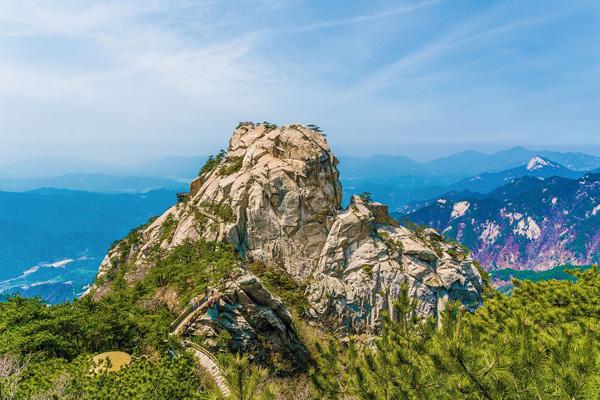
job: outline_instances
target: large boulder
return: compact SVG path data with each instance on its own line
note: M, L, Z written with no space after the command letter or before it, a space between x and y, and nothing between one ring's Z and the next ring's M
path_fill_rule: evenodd
M187 336L198 336L207 348L213 351L220 350L219 346L226 346L230 351L247 353L256 361L266 365L277 363L288 372L306 369L309 364L310 355L298 338L292 317L280 298L272 294L255 275L246 271L236 271L218 287L212 288L214 303L208 312L202 314L182 333ZM225 334L228 339L226 343L220 343Z

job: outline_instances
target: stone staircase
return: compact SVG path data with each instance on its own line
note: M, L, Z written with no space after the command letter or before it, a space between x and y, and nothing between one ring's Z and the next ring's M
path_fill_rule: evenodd
M226 380L220 368L216 359L209 351L194 343L189 341L185 341L184 344L195 356L203 368L212 378L224 397L229 397L231 393Z
M215 357L207 350L201 346L188 340L184 340L183 343L186 349L192 352L198 361L200 366L211 376L220 392L225 398L229 397L231 393L226 380L221 370ZM195 320L199 317L214 303L215 299L210 299L200 305L196 304L192 304L184 309L171 325L171 335L182 337L186 333L193 324Z

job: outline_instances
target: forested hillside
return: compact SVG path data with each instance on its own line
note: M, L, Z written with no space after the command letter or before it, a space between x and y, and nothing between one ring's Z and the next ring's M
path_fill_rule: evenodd
M247 360L224 355L221 359L234 392L255 393L249 396L233 395L234 399L280 398L285 399L327 398L332 399L523 399L596 399L600 386L600 272L595 268L576 274L577 281L521 282L510 298L490 290L483 306L472 314L451 306L443 315L442 328L437 330L433 319L421 322L414 318L414 306L405 295L397 302L397 320L387 320L380 338L375 339L373 347L360 341L338 343L334 337L310 328L298 314L296 323L303 327L301 339L311 351L314 362L310 364L310 382L304 374L281 375L249 364ZM149 280L144 285L120 290L97 302L87 298L70 303L48 307L37 300L16 298L0 304L0 397L4 399L191 399L218 398L219 393L196 368L192 359L175 340L168 338L168 325L175 316L163 307L149 308L143 305L149 293L156 289ZM118 372L107 374L89 374L92 354L119 348L134 355L132 365ZM214 263L234 256L217 253L206 255Z

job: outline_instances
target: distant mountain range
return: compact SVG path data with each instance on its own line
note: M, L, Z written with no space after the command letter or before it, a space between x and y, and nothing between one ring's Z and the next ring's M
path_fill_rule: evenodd
M190 181L197 176L200 169L207 159L207 156L170 156L164 158L148 161L133 167L127 168L123 172L128 174L146 177L159 177Z
M408 214L396 215L398 218L433 227L448 237L457 240L471 249L484 267L489 270L508 268L523 270L544 270L564 264L587 265L600 261L600 174L587 174L579 179L570 179L556 176L549 178L527 176L516 178L509 183L486 194L465 192L443 195L424 207ZM560 166L551 166L560 172Z
M600 168L600 157L577 152L533 151L522 147L515 147L510 149L488 154L470 150L461 152L445 157L423 163L415 161L405 156L376 155L365 158L346 156L341 157L340 170L342 178L396 177L406 175L414 175L421 176L428 175L457 176L466 177L488 172L497 172L519 167L527 163L536 156L551 160L573 171L589 171Z
M164 178L189 181L195 177L207 158L206 156L171 156L154 160L130 166L123 166L76 158L43 158L28 160L6 164L0 164L0 180L21 180L44 179L77 175L96 175L127 177L143 177Z
M174 202L176 192L163 190L139 194L101 194L66 190L46 189L22 193L12 193L0 192L0 297L15 292L27 295L41 295L47 302L60 302L71 298L82 290L94 277L105 253L112 242L122 237L132 228L146 222L150 217L161 213Z
M526 176L539 178L543 179L555 176L574 179L584 176L585 172L573 171L553 161L535 155L527 164L504 171L489 173L485 173L471 177L462 180L444 187L431 187L427 189L429 191L421 191L420 196L427 194L432 194L433 200L431 197L426 200L419 200L413 201L401 207L398 211L402 213L407 213L424 207L434 202L440 194L445 198L451 200L458 200L465 197L474 198L483 198L485 194L490 192L519 178Z
M489 154L472 151L466 151L425 163L421 163L404 156L373 156L365 158L353 157L341 157L340 170L342 183L345 189L344 194L347 202L351 195L366 191L370 192L375 200L388 204L391 210L406 212L406 205L418 201L424 201L448 192L460 192L465 190L486 192L506 183L514 177L529 175L550 177L554 175L575 178L600 167L600 157L579 153L570 152L566 153L546 151L532 151L519 146L511 149ZM527 170L527 166L534 158L550 164L544 168Z
M541 178L548 178L554 176L576 179L583 175L585 172L574 171L565 167L560 164L545 158L539 156L535 156L525 165L499 172L485 173L462 180L449 186L452 191L462 191L467 190L475 192L487 193L518 178L525 176L529 176Z
M103 193L125 193L146 192L154 190L164 189L178 191L186 190L188 182L165 178L159 178L135 176L121 176L92 173L84 174L70 174L57 177L49 178L0 179L0 191L20 192L33 190L41 188L51 188L84 191Z

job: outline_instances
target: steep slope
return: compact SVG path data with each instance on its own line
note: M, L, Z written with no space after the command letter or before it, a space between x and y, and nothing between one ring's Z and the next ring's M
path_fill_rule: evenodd
M93 289L93 295L97 298L110 291L111 279L121 268L124 280L130 284L141 281L152 269L156 253L167 252L187 242L200 240L223 241L234 245L247 262L258 262L279 268L297 281L306 285L313 316L319 322L327 322L332 329L344 332L368 332L377 328L381 312L389 310L403 283L409 286L411 295L420 301L419 313L424 316L436 316L449 299L457 299L472 309L481 302L482 280L471 259L457 246L447 244L434 232L414 232L400 226L387 216L387 207L355 196L348 210L341 211L342 194L336 160L322 133L299 125L292 125L279 128L268 124L242 123L234 132L227 151L209 160L198 178L191 183L189 197L171 208L139 234L139 241L123 254L123 249L118 246L106 256L98 275L98 283Z
M379 326L381 313L387 311L393 316L393 305L400 295L404 283L410 287L410 295L419 300L417 310L418 314L424 316L437 316L444 308L448 300L460 300L468 309L473 310L480 304L483 285L481 278L473 262L459 246L449 244L434 230L412 231L402 226L388 216L387 207L381 204L369 202L359 196L353 196L350 206L336 216L322 251L318 267L309 286L309 299L313 307L313 315L338 329L360 332L371 332Z
M487 269L511 268L516 269L544 270L564 264L588 265L599 261L600 239L600 174L589 174L577 180L556 177L545 179L526 177L517 179L508 184L493 191L483 198L475 196L458 199L441 197L436 202L403 217L420 224L425 224L443 232L446 236L457 240L473 250L476 258Z

